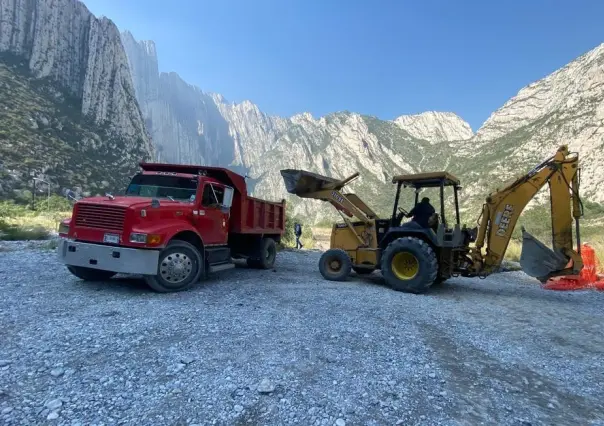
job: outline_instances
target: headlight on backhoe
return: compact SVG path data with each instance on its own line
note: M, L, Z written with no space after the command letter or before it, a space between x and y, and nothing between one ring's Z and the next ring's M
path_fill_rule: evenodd
M156 245L161 242L161 236L156 234L136 233L130 233L130 242L133 243L143 244Z

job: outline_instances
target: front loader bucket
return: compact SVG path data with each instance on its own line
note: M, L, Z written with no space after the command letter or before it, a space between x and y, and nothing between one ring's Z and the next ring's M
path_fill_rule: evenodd
M308 171L291 169L280 170L282 176L288 193L302 197L306 194L317 192L322 190L324 185L337 182L337 180L332 178L316 174Z
M544 281L553 274L565 269L569 261L563 254L555 252L549 248L522 228L522 236L523 240L522 249L520 260L520 264L523 271L528 275Z

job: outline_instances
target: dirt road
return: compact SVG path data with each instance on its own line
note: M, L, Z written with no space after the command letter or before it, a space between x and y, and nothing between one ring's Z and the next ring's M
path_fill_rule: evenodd
M543 290L520 272L505 273L482 280L457 279L429 294L420 296L395 292L383 286L379 275L337 283L323 281L317 271L318 252L280 252L276 271L236 270L222 272L188 292L164 295L152 293L137 278L117 279L102 283L85 283L73 277L55 260L54 253L13 243L0 254L0 421L10 425L38 424L269 425L299 424L304 425L493 425L573 425L604 424L604 387L602 358L604 346L604 293L588 292L563 293Z

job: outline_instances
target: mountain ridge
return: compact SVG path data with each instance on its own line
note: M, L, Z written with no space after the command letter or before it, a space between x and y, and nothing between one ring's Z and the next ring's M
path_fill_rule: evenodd
M474 212L495 183L500 186L507 180L525 172L554 153L563 138L555 135L553 144L540 139L538 132L519 135L518 129L508 125L502 117L509 102L494 112L476 132L463 119L453 112L427 111L419 114L403 115L389 121L348 111L335 112L316 118L307 111L285 117L264 114L252 101L230 102L220 94L207 92L182 80L175 71L168 78L181 82L179 93L173 92L164 102L170 106L162 112L161 102L146 98L139 92L139 104L156 103L154 118L170 115L170 119L159 123L154 119L150 124L154 130L173 127L194 129L186 135L188 155L178 155L183 144L178 138L163 138L161 151L173 152L170 162L189 162L235 167L254 177L251 188L255 195L279 199L286 193L278 169L300 168L327 175L342 178L359 170L361 177L349 187L385 214L392 201L390 178L395 174L446 169L457 174L467 185L461 199L472 205L465 210ZM137 42L131 33L122 33L132 69L148 69L152 63L153 74L137 85L146 87L156 81L154 75L167 79L157 68L157 51L148 52L144 42ZM331 215L311 202L286 195L296 212L316 221ZM190 103L192 97L205 107L182 116L178 112L186 98ZM593 189L599 180L598 176L586 181L586 189L591 198L599 200ZM504 122L502 134L489 133L489 125ZM604 57L596 48L572 62L580 62L584 56ZM537 129L538 117L528 114L525 121ZM526 86L541 88L549 77ZM570 86L581 84L565 75L566 83ZM596 92L597 102L602 102L603 91ZM594 162L588 159L585 166L592 167ZM479 150L478 145L492 148ZM549 94L559 99L558 93Z

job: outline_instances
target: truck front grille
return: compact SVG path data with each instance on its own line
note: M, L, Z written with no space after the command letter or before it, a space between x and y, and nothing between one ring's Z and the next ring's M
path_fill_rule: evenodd
M105 230L122 231L125 219L126 208L121 206L115 206L88 204L79 204L77 210L75 220L75 225L78 227L83 227L100 229Z

